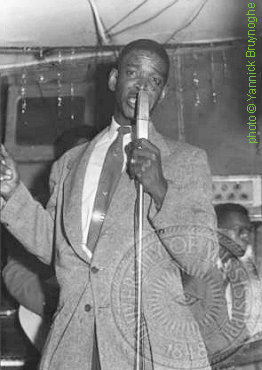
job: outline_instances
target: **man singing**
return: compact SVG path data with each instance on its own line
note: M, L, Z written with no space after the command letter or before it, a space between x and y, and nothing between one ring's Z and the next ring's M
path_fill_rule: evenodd
M165 95L169 69L169 58L164 48L154 40L140 39L125 46L120 54L117 68L113 68L109 76L108 86L115 94L115 106L111 124L88 144L81 145L69 151L53 165L50 180L51 197L45 210L34 200L21 181L14 162L3 147L1 154L1 196L4 200L0 220L12 234L31 252L47 264L54 263L60 290L59 305L42 356L40 369L45 370L133 370L136 356L135 351L136 312L134 260L134 239L137 185L142 183L145 194L144 209L144 242L142 287L143 295L143 344L141 352L145 369L163 370L178 369L210 369L204 344L198 326L185 302L180 275L181 269L193 276L204 276L214 265L218 252L218 247L215 234L216 220L211 203L211 181L205 153L200 149L162 137L154 128L153 122L149 121L149 139L135 139L133 128L136 124L137 96L140 91L147 92L150 115Z

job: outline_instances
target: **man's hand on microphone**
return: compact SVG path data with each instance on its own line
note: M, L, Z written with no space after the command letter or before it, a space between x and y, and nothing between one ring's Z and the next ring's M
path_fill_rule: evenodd
M2 145L1 144L0 157L0 195L7 201L11 196L15 190L19 183L20 179L16 164L15 162L7 152L4 146Z
M144 191L150 195L155 202L157 209L160 209L161 207L167 191L167 182L163 174L161 162L161 157L159 149L149 141L146 139L135 139L126 146L125 150L127 154L127 170L129 175L131 179L135 179L144 186Z

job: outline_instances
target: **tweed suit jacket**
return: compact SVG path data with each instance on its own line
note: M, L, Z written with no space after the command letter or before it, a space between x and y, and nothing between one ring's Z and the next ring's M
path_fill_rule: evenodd
M96 322L98 346L102 370L133 370L135 357L134 350L135 342L134 245L134 207L137 193L133 182L124 171L106 216L98 242L91 261L82 249L81 202L85 170L93 149L102 132L88 145L84 144L69 151L53 166L50 178L51 197L46 209L35 201L22 183L18 187L1 212L1 220L7 228L32 253L46 263L54 262L60 290L59 305L44 349L40 366L41 370L91 370L91 363L94 327ZM211 201L211 186L210 175L205 153L201 150L186 144L165 139L150 125L149 140L159 148L164 175L168 182L168 189L162 208L157 212L149 195L145 195L143 272L143 308L144 354L145 369L163 370L176 369L209 369L206 351L199 328L184 299L180 273L181 269L193 276L201 277L213 268L219 250L215 234L216 220Z

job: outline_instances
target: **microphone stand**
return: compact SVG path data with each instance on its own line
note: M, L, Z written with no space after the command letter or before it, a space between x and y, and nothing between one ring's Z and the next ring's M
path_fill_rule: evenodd
M144 194L143 185L139 183L137 191L137 201L136 216L138 231L135 242L136 242L136 277L137 287L136 291L137 313L137 321L136 344L136 370L143 370L143 343L142 320L142 262L143 240L143 228L144 206ZM149 109L148 96L145 91L141 90L138 95L137 105L136 134L137 138L148 138L148 129Z

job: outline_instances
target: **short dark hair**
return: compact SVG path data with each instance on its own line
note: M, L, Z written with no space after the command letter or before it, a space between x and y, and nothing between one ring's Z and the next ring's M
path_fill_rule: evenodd
M165 78L165 82L167 81L169 72L170 64L169 56L168 55L164 47L159 43L153 40L149 39L139 39L134 41L133 41L126 45L121 51L119 55L118 62L118 67L120 66L123 60L131 51L136 50L143 50L151 52L153 52L159 56L164 62L166 64L167 70Z
M248 210L243 206L239 204L235 203L225 203L221 204L218 204L214 206L217 217L218 222L218 226L222 224L226 217L231 213L235 212L240 213L248 217Z

